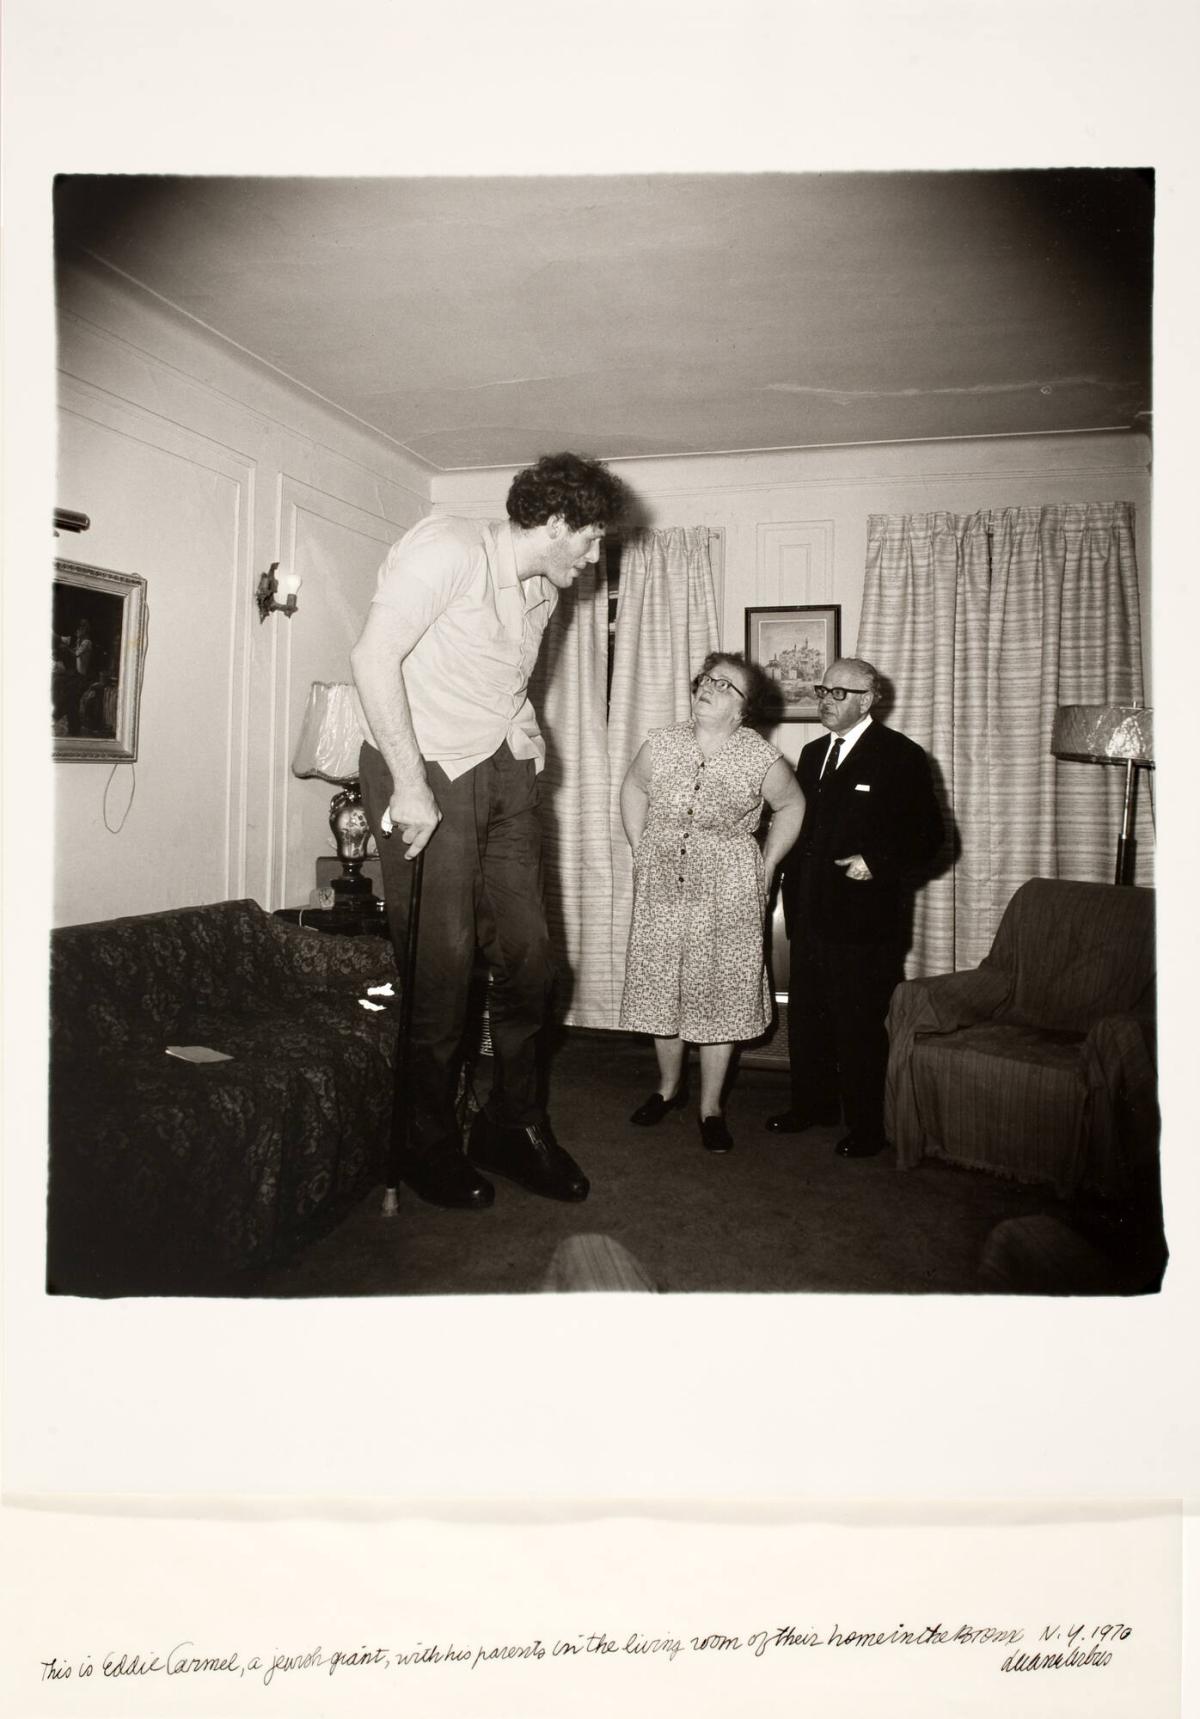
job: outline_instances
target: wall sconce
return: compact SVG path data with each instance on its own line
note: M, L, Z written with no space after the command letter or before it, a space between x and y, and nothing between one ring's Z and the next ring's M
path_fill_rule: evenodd
M261 576L256 589L256 600L260 616L260 624L273 611L281 611L290 618L297 610L297 594L302 582L302 577L294 572L286 573L281 581L275 578L280 563L274 562ZM277 602L277 595L281 587L286 597L286 602Z
M55 508L54 513L54 535L57 536L61 531L82 532L90 529L90 517L78 511Z

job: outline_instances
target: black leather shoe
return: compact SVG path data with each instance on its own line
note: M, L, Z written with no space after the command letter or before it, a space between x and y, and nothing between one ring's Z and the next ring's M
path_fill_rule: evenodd
M882 1138L876 1139L858 1137L852 1133L847 1135L837 1143L835 1150L838 1155L847 1158L864 1158L876 1156L885 1150L888 1142Z
M658 1124L669 1111L683 1107L687 1100L686 1091L681 1087L672 1097L666 1098L657 1092L650 1095L630 1116L631 1123L641 1126L652 1126Z
M801 1113L790 1109L767 1118L765 1125L766 1130L773 1133L801 1133L813 1127L835 1123L838 1119L837 1115Z
M701 1142L705 1149L712 1153L726 1153L733 1149L734 1143L722 1114L699 1118L699 1127Z
M400 1172L402 1181L425 1202L446 1208L469 1210L483 1210L493 1205L495 1196L493 1187L468 1161L460 1152L451 1151L436 1159L411 1158L405 1161Z
M491 1123L484 1112L479 1112L472 1125L467 1155L477 1167L513 1182L530 1192L548 1198L571 1202L582 1202L589 1193L589 1183L579 1166L557 1142L548 1122L520 1127L500 1127Z

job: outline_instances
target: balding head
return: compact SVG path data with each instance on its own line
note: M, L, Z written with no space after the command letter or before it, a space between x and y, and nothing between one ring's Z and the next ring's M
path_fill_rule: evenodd
M818 696L818 716L823 726L835 735L845 735L868 714L880 693L880 676L872 664L861 658L849 657L838 659L830 665L821 684L830 691Z

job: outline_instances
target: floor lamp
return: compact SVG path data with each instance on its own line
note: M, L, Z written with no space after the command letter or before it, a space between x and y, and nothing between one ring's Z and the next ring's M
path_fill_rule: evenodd
M1122 821L1118 841L1114 883L1131 884L1135 843L1132 835L1137 769L1153 767L1153 709L1135 704L1131 705L1067 705L1056 709L1050 750L1056 757L1111 764L1124 764L1126 773Z

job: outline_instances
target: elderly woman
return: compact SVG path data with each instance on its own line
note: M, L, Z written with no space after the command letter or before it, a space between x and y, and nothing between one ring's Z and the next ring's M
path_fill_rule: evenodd
M634 904L620 1026L654 1035L660 1086L631 1116L635 1125L650 1126L685 1101L685 1045L699 1045L701 1080L699 1123L702 1144L711 1152L728 1152L734 1145L722 1112L722 1097L734 1043L762 1035L770 1021L770 991L762 954L766 906L775 870L798 836L805 802L790 765L749 723L759 716L771 684L761 670L736 653L715 653L706 658L692 684L691 720L650 732L624 778L620 798L623 826L634 853ZM772 814L764 845L755 838L766 802Z

